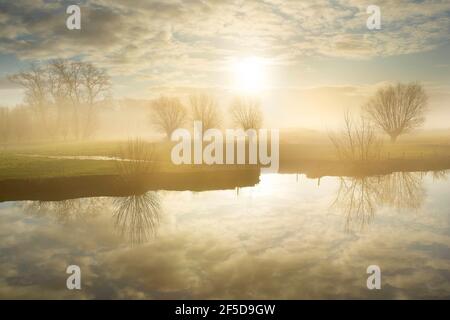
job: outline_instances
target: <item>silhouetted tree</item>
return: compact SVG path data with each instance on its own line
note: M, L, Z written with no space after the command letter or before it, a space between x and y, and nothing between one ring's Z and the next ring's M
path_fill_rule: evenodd
M136 181L136 179L140 178L152 173L154 171L156 163L156 155L154 145L150 143L146 142L139 138L127 140L129 141L121 147L118 153L118 158L123 160L116 160L116 167L119 175L125 183L132 183Z
M187 112L185 108L181 103L179 99L174 97L166 97L162 96L154 101L151 106L152 111L150 117L151 122L158 131L165 133L168 139L170 139L172 132L176 129L181 127L186 121L187 116Z
M422 86L418 83L404 84L400 83L394 86L390 85L378 90L375 95L371 98L366 107L366 110L371 120L386 133L390 136L392 142L395 142L398 136L420 126L425 120L424 116L427 104L427 96Z
M90 63L84 62L74 62L60 59L52 61L49 65L48 69L49 73L48 75L50 88L53 98L54 103L58 106L58 120L62 120L67 116L67 112L70 111L71 124L76 138L88 138L93 132L95 128L96 113L94 107L100 96L107 93L110 87L110 79L105 71L97 68Z
M261 128L263 120L263 116L260 107L260 101L257 99L249 97L236 97L231 104L230 109L231 118L235 126L242 128L244 130L253 129L257 130Z
M93 111L96 103L101 95L109 91L110 87L110 79L106 72L102 69L97 68L90 63L83 63L81 70L81 82L85 89L85 103L86 107L84 111L85 111L86 118L84 120L83 131L83 137L86 138L90 136L95 129L97 121L97 113Z
M201 121L202 125L203 131L213 128L218 128L221 124L221 118L217 102L213 96L205 94L190 95L190 105L192 116L192 121Z
M50 101L50 94L47 68L33 64L29 70L18 73L9 77L11 81L18 84L23 87L25 96L25 103L33 109L44 131L52 138L55 134L53 117L54 111L53 113L54 106Z
M43 127L51 138L57 135L66 137L70 129L75 138L87 138L92 134L95 128L95 106L102 94L106 94L110 87L109 77L104 70L99 69L90 63L59 59L42 66L33 65L28 71L24 71L10 77L11 81L20 84L25 90L25 102L34 109Z
M351 118L350 114L347 112L345 115L345 127L340 133L331 133L329 136L335 148L340 159L349 160L369 160L379 156L380 148L380 142L377 138L373 126L363 117L361 117L358 122Z

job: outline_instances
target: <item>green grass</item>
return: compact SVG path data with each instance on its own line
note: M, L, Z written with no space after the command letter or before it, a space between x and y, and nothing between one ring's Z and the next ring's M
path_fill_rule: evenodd
M0 179L8 179L41 178L63 176L72 176L93 175L112 174L116 171L114 161L77 160L65 159L51 159L43 157L34 157L30 155L55 156L115 156L120 145L120 141L109 141L107 142L78 142L56 143L46 143L24 144L0 147Z
M94 175L113 174L115 171L115 166L114 161L77 160L64 160L41 158L22 156L18 156L11 154L2 154L0 157L0 179L28 179L63 176L61 177L69 177L87 175Z
M18 154L37 154L42 155L65 156L112 156L116 154L121 145L125 141L96 141L92 142L76 142L54 143L21 144L4 147L3 152Z
M0 180L10 179L41 178L62 176L67 177L91 175L117 174L115 161L78 160L62 159L51 159L43 157L35 157L31 155L52 156L117 156L119 149L127 141L110 141L78 142L54 143L24 144L8 146L0 146ZM431 142L433 141L422 142L406 141L395 144L385 143L383 149L383 157L393 159L430 159L450 157L450 145L441 141ZM287 161L310 160L335 160L336 156L334 148L331 144L324 142L306 144L295 140L299 143L283 143L280 147L280 162ZM171 164L170 159L171 143L156 143L156 149L159 171L186 171L199 170L199 166L175 166ZM206 170L221 170L224 166L206 167Z
M115 157L119 155L120 148L127 144L127 140L122 141L80 142L26 144L16 145L0 148L0 180L11 179L35 179L53 177L70 177L90 175L113 175L118 174L117 167L115 161L95 160L61 159L46 158L45 156L100 156ZM156 166L156 171L187 172L201 170L221 170L226 169L225 166L175 166L170 162L171 143L156 143L155 148L157 165Z

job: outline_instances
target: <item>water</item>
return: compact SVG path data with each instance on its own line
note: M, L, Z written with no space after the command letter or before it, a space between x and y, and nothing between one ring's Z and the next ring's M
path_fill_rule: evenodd
M278 299L326 298L450 298L450 200L448 193L450 182L444 173L397 173L385 177L308 179L301 175L262 175L259 185L240 189L198 192L184 191L167 191L149 192L143 196L87 198L54 202L20 201L0 203L0 298L148 298L152 299L239 298ZM68 265L80 265L82 277L82 290L67 290L65 271ZM367 290L368 265L379 265L382 275L382 290Z

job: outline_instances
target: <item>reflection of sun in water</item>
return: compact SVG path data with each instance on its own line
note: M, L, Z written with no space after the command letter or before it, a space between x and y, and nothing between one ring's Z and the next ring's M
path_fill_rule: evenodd
M260 58L256 57L249 57L247 58L239 59L232 61L231 68L233 75L233 88L237 91L248 93L255 93L259 92L264 89L266 80L266 64L264 60Z

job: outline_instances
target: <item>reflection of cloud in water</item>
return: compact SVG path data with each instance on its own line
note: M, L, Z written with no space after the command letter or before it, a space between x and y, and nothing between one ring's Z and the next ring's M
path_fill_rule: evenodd
M373 221L375 215L379 208L383 206L388 206L400 210L417 210L422 206L425 196L425 192L422 185L423 173L397 172L388 175L380 176L358 177L341 177L339 189L337 193L336 198L332 206L339 208L345 215L346 219L346 230L362 229Z
M450 277L448 219L449 200L444 193L450 186L448 181L431 182L431 176L424 178L428 200L423 202L419 211L427 213L414 215L380 214L380 220L364 233L346 233L342 228L342 215L328 213L327 209L340 179L327 177L322 179L320 189L313 180L302 181L303 188L298 188L293 175L277 176L262 179L261 185L251 189L253 201L245 211L242 205L251 190L244 188L238 198L233 190L204 192L193 195L189 192L164 192L164 216L176 215L176 228L159 227L158 237L140 246L124 246L118 237L112 214L115 210L114 206L105 206L105 213L75 229L72 225L46 223L45 219L24 218L19 203L0 204L0 297L77 298L217 298L278 299L323 298L449 298L450 292L449 281ZM65 290L65 267L69 264L79 264L82 270L84 290L76 292ZM366 288L366 269L369 264L380 264L383 274L381 291L371 291ZM443 190L439 195L429 190ZM388 206L385 211L394 211Z
M127 239L132 245L145 243L155 234L160 221L160 215L161 207L159 195L155 192L149 192L139 195L133 195L125 197L114 198L113 204L114 210L115 225L120 231L121 235L127 238Z

